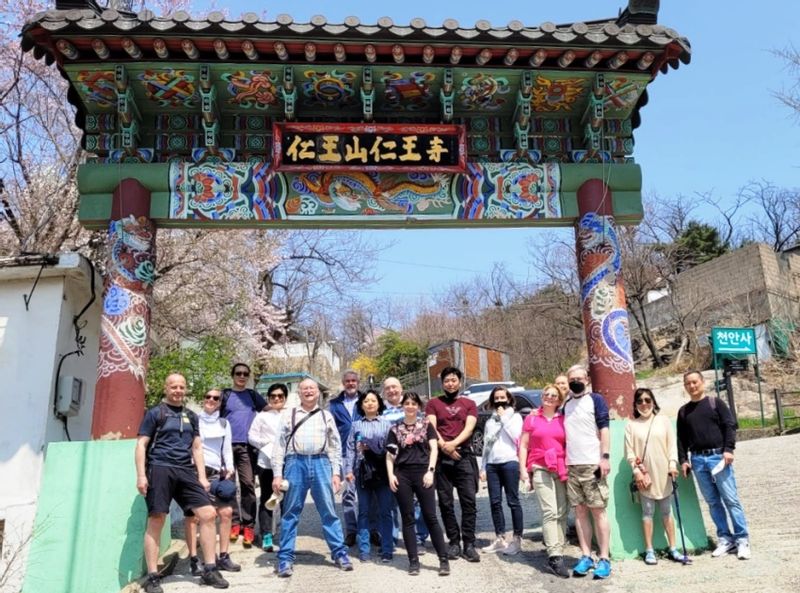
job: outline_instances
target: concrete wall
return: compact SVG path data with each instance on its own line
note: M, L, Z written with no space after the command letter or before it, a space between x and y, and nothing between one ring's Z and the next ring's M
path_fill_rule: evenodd
M677 276L672 296L665 296L647 304L645 310L651 329L657 330L673 323L677 314L691 321L699 320L702 326L729 324L754 326L775 318L800 320L800 254L788 253L775 253L765 244L751 244L683 272ZM635 320L631 315L631 329L637 330Z
M8 585L12 591L19 589L39 493L46 443L66 440L65 428L53 412L57 365L62 355L77 350L72 320L90 299L89 266L74 254L62 258L57 266L45 268L36 288L32 291L35 278L40 268L31 266L0 269L0 383L4 391L4 412L0 417L0 476L0 519L5 520L3 555L0 561L0 575L7 567L12 576ZM97 360L102 287L98 280L96 286L96 300L80 320L86 323L80 332L86 339L82 356L73 355L65 358L60 375L74 375L84 380L84 399L79 415L68 419L69 433L74 440L88 439L90 433ZM27 311L23 298L24 294L31 295Z

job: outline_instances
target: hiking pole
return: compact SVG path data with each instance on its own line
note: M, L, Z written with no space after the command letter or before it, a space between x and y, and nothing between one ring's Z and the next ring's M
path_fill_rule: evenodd
M678 491L678 486L675 477L671 477L673 489L673 493L678 523L678 527L680 532L683 551L683 557L681 561L684 566L692 563L692 561L688 556L685 541L682 518L680 510Z

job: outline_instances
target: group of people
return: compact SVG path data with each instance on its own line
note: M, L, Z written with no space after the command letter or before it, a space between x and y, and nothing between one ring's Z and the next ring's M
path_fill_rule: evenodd
M297 530L308 493L312 496L334 564L343 571L354 570L348 548L356 547L359 561L371 561L374 547L383 563L390 563L401 536L408 558L408 574L417 576L428 535L439 559L439 575L450 575L450 560L481 561L475 545L479 481L487 482L495 539L480 551L514 556L520 551L524 525L519 485L534 492L541 508L543 538L550 572L560 577L589 575L602 580L611 575L607 477L611 469L608 407L603 397L591 391L588 371L577 364L543 388L541 407L522 419L510 390L500 386L491 391L480 468L471 441L479 414L475 402L461 395L463 377L459 369L450 367L440 372L443 394L424 403L419 394L403 390L397 378L386 378L382 390L360 391L357 372L343 374L343 391L323 409L318 383L308 378L299 384L299 406L285 409L289 388L280 382L268 387L266 400L247 386L251 370L239 362L231 370L233 389L207 391L199 415L184 407L186 380L177 373L166 378L163 402L147 411L141 425L136 450L137 488L147 501L148 519L144 543L147 593L162 592L156 567L161 530L172 499L184 510L191 571L203 584L218 588L229 587L221 572L242 570L229 556L229 545L241 536L245 548L257 541L266 552L276 551L278 577L293 576ZM625 455L642 510L645 563L658 563L653 544L653 519L658 506L669 544L668 559L685 560L676 545L670 498L677 473L694 474L717 529L716 557L736 550L739 559L750 558L747 525L736 488L733 468L736 428L729 407L705 392L702 374L692 370L684 375L684 386L691 399L678 413L676 436L649 389L635 390L633 416L625 427ZM567 516L572 507L581 556L575 564L567 568L564 557ZM272 507L280 505L280 541L275 543ZM512 534L506 535L503 495L511 514ZM343 522L337 515L333 497L341 491ZM461 506L460 522L455 514L454 491ZM592 555L592 537L597 541L597 561ZM203 560L197 555L197 531ZM256 496L256 476L260 485L260 500ZM217 517L219 521L219 551L217 555Z

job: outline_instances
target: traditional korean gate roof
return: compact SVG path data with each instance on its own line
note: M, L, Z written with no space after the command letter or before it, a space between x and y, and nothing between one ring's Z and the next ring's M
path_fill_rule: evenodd
M41 12L23 30L22 48L57 65L70 84L69 100L78 108L77 124L84 132L83 147L103 158L139 158L153 162L188 157L194 149L234 149L239 160L269 152L272 121L297 121L465 123L470 157L498 160L503 149L531 151L538 159L563 162L628 161L633 152L633 131L640 123L640 109L647 101L646 85L658 74L690 60L690 44L673 30L655 23L654 15L629 13L601 21L529 26L515 20L501 27L482 19L469 28L450 18L438 26L417 18L404 25L385 17L366 25L353 16L335 24L318 15L303 24L283 14L268 22L249 12L236 19L214 11L202 19L181 11L160 18L148 10L136 14L93 8ZM83 4L61 1L60 6Z

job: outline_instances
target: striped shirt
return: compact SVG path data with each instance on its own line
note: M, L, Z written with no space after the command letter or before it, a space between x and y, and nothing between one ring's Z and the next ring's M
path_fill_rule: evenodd
M387 404L382 416L388 420L392 424L393 424L403 419L405 415L405 413L402 406L394 406Z
M370 420L364 418L354 421L346 444L343 470L343 474L355 473L356 465L363 458L363 454L356 451L356 439L360 437L360 442L374 453L380 455L384 454L387 435L392 425L385 416L380 416Z
M275 477L282 477L285 457L296 455L309 456L313 455L326 454L330 461L334 474L340 474L341 468L342 448L335 422L331 414L323 410L319 410L298 428L287 447L287 441L294 427L318 408L308 411L299 406L282 412L278 430L278 439L273 449L272 460L272 468Z

